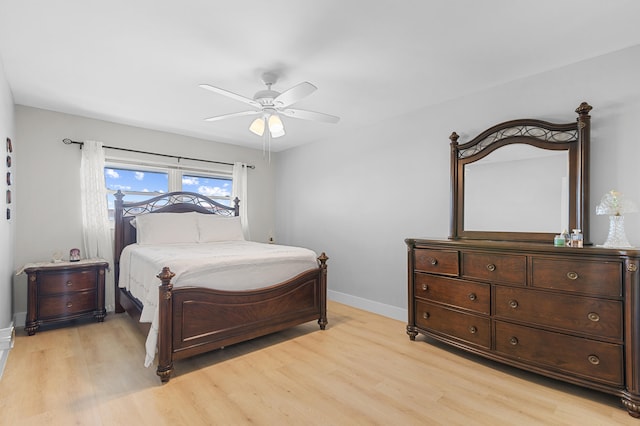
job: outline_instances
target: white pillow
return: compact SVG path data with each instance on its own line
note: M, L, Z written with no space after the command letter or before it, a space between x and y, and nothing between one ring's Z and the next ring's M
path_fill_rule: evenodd
M188 243L198 243L198 236L197 213L193 212L187 213L158 213L144 214L136 217L137 240L138 244L165 244Z
M208 242L229 241L240 241L244 240L240 217L236 216L230 217L211 214L198 214L199 242L204 243Z

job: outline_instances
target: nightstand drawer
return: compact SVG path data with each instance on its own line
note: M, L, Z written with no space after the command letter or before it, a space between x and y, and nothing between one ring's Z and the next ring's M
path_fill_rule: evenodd
M41 326L63 322L85 317L92 317L101 323L106 316L105 301L105 274L109 264L101 259L86 259L75 263L69 262L62 262L58 264L38 264L23 268L28 276L28 303L25 330L29 335L34 335Z
M96 271L92 269L90 270L86 270L74 272L69 271L57 273L42 273L40 277L40 294L45 295L63 293L78 291L95 289L96 285Z
M39 317L43 319L54 317L62 317L77 314L83 312L93 311L96 307L96 291L86 291L59 295L57 296L42 297L39 302Z

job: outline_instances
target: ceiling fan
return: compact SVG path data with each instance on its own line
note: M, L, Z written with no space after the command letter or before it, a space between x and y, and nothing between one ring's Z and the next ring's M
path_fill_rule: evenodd
M259 136L268 136L275 138L285 135L284 125L280 116L330 123L335 123L339 122L339 117L327 114L312 111L290 108L289 107L317 90L316 86L308 82L302 82L281 93L272 89L271 86L276 83L278 78L277 74L270 72L265 72L262 76L263 83L267 86L266 90L258 91L252 99L208 84L201 84L200 87L242 102L251 106L255 109L206 118L205 121L214 121L243 116L260 115L250 125L249 130Z

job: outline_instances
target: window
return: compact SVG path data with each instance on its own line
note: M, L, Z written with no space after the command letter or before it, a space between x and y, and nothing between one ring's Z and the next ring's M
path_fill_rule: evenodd
M200 171L179 169L164 167L152 167L111 163L105 167L104 172L110 221L114 218L115 191L121 190L125 195L124 201L128 202L141 201L164 193L176 191L185 191L198 193L213 199L222 204L229 206L233 205L231 197L232 191L232 182L231 175L220 172L216 174Z

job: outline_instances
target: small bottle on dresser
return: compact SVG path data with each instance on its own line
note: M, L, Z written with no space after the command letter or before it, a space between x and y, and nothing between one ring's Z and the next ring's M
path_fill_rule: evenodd
M573 229L573 234L571 234L571 247L575 247L582 248L583 246L583 234L582 234L580 229Z

